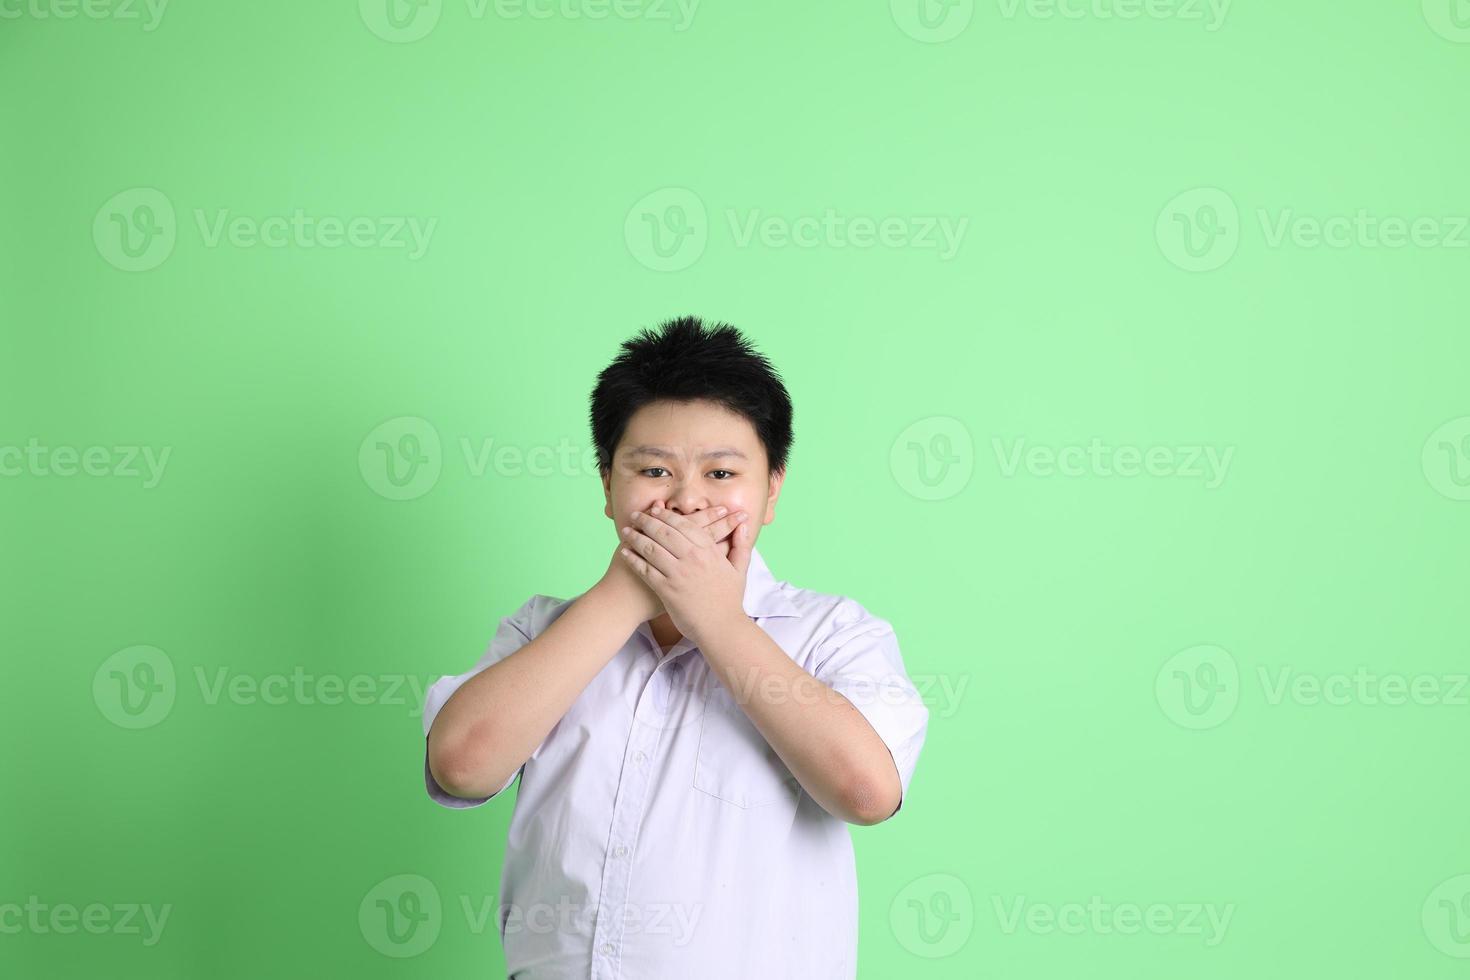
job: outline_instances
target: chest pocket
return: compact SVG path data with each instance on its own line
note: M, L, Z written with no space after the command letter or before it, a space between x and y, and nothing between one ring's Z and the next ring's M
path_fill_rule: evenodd
M795 803L801 790L800 784L723 686L712 682L706 692L693 784L694 788L740 808L749 808Z

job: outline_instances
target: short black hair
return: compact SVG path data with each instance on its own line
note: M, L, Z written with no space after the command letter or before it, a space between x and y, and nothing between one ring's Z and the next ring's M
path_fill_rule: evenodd
M599 374L590 401L590 424L602 474L606 476L612 469L612 455L632 415L647 404L661 400L682 401L709 400L749 420L765 450L771 475L785 470L793 437L791 399L777 370L735 327L718 321L708 326L696 316L684 316L662 322L656 330L642 329L634 338L624 341L616 358Z

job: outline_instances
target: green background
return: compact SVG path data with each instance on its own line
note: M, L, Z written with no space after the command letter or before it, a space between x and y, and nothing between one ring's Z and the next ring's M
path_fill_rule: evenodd
M909 672L930 694L929 737L902 814L854 832L861 878L861 977L1454 977L1470 963L1470 841L1467 837L1465 559L1470 530L1466 296L1468 6L1237 0L1220 21L1190 0L1124 19L1114 7L933 6L704 0L685 24L675 7L634 4L599 20L575 4L546 17L446 0L397 29L373 3L172 3L150 31L146 7L61 18L65 0L29 0L0 19L0 358L0 447L107 448L96 475L26 461L1 476L0 904L172 906L159 941L123 932L0 931L0 973L10 976L184 977L501 975L499 936L466 920L461 903L494 903L511 798L459 813L433 806L422 786L421 685L474 664L499 621L534 592L570 597L601 575L613 538L587 448L586 404L596 373L636 329L685 312L736 323L772 358L792 388L797 433L787 487L759 546L779 579L854 597L895 624ZM291 214L436 223L426 249L324 244L305 232L276 246L211 242L198 222ZM405 873L427 878L444 903L437 938L415 957L381 953L358 909L381 883ZM1096 438L1106 447L1167 448L1174 467L1128 477L1091 462L1073 475L1005 463L1016 444L1076 452ZM438 435L437 474L405 500L372 457L382 432ZM365 704L210 694L219 678L257 685L297 672L371 685ZM1362 212L1427 228L1425 243L1393 247L1358 229L1339 248L1273 229ZM175 672L166 712L132 729L110 684L143 658ZM846 221L896 219L894 241L861 247L839 229L797 248L776 232L829 209ZM1105 915L1064 931L1045 920L1095 901L1165 908L1175 927L1133 930ZM551 471L472 462L484 446L575 450ZM115 230L161 198L141 262L134 270ZM160 480L127 475L122 446L170 452ZM1232 453L1218 486L1188 471L1188 446ZM949 258L917 232L929 218L968 223ZM1371 683L1334 688L1358 671L1420 689L1396 705ZM1184 921L1195 903L1230 912L1223 935ZM1279 682L1304 677L1345 693L1332 704ZM645 232L689 228L670 259ZM779 219L770 235L740 236L751 216Z

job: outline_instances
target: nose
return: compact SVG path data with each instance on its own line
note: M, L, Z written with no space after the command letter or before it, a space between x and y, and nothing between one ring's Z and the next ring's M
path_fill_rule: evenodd
M704 509L708 505L708 501L690 489L674 488L669 494L664 504L667 508L681 515L686 516Z

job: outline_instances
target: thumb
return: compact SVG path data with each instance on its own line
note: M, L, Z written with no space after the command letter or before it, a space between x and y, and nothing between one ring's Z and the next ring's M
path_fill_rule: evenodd
M734 535L729 558L732 564L744 575L747 571L750 563L751 553L753 546L753 533L748 522L741 524Z

